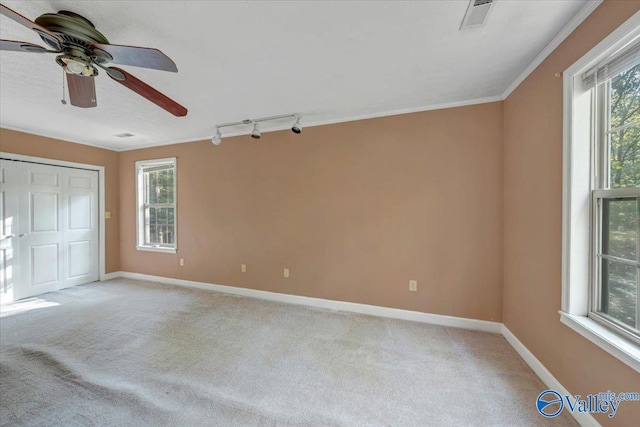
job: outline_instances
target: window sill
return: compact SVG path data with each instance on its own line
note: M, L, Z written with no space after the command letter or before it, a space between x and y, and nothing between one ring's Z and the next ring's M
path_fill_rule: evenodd
M165 248L161 247L145 246L136 246L137 250L154 252L167 253L175 254L176 252L176 248Z
M585 316L573 315L560 310L560 318L561 322L612 355L638 372L640 372L640 347L634 342L616 334L604 326Z

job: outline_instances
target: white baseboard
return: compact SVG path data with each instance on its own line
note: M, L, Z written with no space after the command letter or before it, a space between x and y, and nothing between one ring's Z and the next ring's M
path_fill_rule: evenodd
M118 277L143 280L158 283L182 286L248 297L293 304L342 311L364 314L382 317L406 320L494 333L501 333L502 323L442 315L356 303L285 294L237 287L213 284L170 278L121 271L113 278Z
M120 271L115 271L117 272L112 272L104 274L101 278L100 280L103 281L109 280L117 278L122 277L122 272Z
M508 342L542 381L548 388L556 391L562 395L571 395L567 390L551 373L517 337L503 324L502 327L502 334ZM592 415L588 413L569 412L580 425L584 427L596 427L600 425Z
M530 350L526 348L506 326L502 323L427 313L378 306L285 294L230 286L212 284L122 271L106 274L104 281L120 277L199 289L292 304L364 314L426 323L502 334L509 343L543 382L548 388L553 389L564 395L570 394L562 385L534 355ZM593 416L587 413L570 413L582 427L596 427L600 425Z

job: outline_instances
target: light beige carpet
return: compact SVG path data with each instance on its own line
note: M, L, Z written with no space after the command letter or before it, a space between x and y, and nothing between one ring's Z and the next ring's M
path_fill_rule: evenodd
M536 396L546 388L500 335L317 309L130 280L113 280L64 290L3 307L0 322L0 425L61 426L165 426L226 425L459 426L576 425L566 414L552 420L543 419L535 410Z

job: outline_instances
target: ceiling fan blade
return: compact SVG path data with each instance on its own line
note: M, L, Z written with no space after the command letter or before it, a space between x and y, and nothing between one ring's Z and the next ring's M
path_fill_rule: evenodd
M172 60L158 49L130 46L94 43L91 47L107 52L113 59L109 61L115 64L136 66L138 67L154 69L173 72L177 72L177 66Z
M1 39L0 42L0 50L9 51L29 52L38 53L44 53L49 51L41 46L26 42L20 41L7 40Z
M30 29L36 31L40 35L50 41L54 44L59 47L61 42L62 41L60 37L46 28L32 21L2 4L0 4L0 14L1 14Z
M109 68L123 74L125 78L122 80L115 78L112 74L108 73L109 77L128 88L162 108L174 115L179 117L186 116L188 111L186 108L137 78L123 70L116 67L109 67Z
M70 100L71 105L84 108L91 108L97 106L96 100L95 83L94 77L79 76L74 74L66 73Z

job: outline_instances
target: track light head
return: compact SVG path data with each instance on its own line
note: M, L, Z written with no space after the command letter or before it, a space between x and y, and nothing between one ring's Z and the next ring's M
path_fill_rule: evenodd
M255 139L260 139L261 137L261 135L257 121L256 123L255 121L253 130L251 134L251 137Z
M296 121L292 127L291 130L296 134L300 134L302 131L302 127L300 123L300 117L298 116L296 116Z
M221 145L222 137L220 130L218 129L217 128L216 133L212 138L212 143L217 146Z

